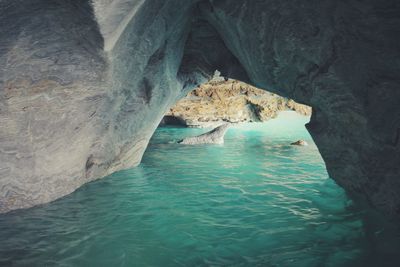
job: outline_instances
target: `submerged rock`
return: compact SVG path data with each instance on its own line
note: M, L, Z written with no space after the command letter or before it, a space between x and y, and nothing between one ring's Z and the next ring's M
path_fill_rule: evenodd
M302 146L308 146L308 143L306 141L302 140L298 140L298 141L291 143L291 145Z
M193 145L196 144L223 144L224 142L224 136L230 125L231 124L224 124L220 126L219 126L212 130L206 133L202 134L198 136L185 138L185 139L178 141L178 143L183 144Z

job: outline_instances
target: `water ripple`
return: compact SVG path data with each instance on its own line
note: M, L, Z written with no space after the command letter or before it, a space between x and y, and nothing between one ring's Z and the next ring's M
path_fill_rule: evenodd
M329 178L317 149L302 125L306 121L302 120L293 122L279 131L269 131L269 126L229 129L224 146L183 146L168 142L199 133L203 129L188 129L160 128L153 138L141 164L138 168L117 173L107 178L88 184L70 195L55 202L31 209L13 212L0 216L0 266L336 266L348 265L363 254L362 244L365 240L360 217L343 191ZM309 147L291 147L288 143L301 138L310 143Z

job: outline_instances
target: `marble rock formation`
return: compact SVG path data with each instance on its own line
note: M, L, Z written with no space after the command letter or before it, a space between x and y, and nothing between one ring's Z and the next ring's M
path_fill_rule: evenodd
M245 122L263 122L276 117L279 111L286 110L293 110L303 115L311 115L311 107L297 103L280 96L235 80L221 81L212 81L202 85L189 93L188 95L178 101L166 114L163 120L165 124L174 124L183 125L189 127L212 127L220 124L224 122L236 123Z
M313 114L307 127L319 149L331 177L357 201L368 204L389 215L400 215L400 89L400 16L399 0L336 1L270 0L261 1L189 0L0 0L0 212L29 207L56 199L73 191L85 183L119 170L136 166L140 161L149 139L165 113L177 100L201 84L209 81L217 69L223 77L240 80L313 107Z
M220 126L219 126L212 130L206 133L202 134L198 136L185 138L182 140L178 141L179 144L191 145L202 144L223 144L224 142L224 136L230 125L230 124L227 123Z

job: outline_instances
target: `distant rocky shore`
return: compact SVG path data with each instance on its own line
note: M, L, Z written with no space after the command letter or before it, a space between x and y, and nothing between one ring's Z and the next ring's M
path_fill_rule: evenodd
M288 110L293 110L303 115L311 115L311 107L297 103L291 100L235 80L229 80L227 81L212 81L207 83L192 91L185 97L176 103L176 105L169 110L162 121L160 125L180 125L188 127L210 127L218 125L224 122L236 123L245 122L262 122L276 117L279 111Z

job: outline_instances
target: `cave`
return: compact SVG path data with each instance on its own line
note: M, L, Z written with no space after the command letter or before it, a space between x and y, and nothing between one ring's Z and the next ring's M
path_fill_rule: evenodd
M240 1L214 0L29 0L1 0L0 8L0 212L5 213L50 202L67 195L89 182L138 165L150 139L166 111L185 94L211 79L217 69L225 79L236 79L294 100L312 107L312 117L307 126L325 162L329 174L355 202L377 212L380 223L398 222L400 210L400 110L397 103L400 99L400 63L400 5L397 0L327 1L250 0Z

